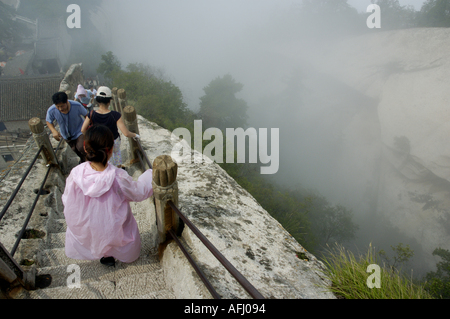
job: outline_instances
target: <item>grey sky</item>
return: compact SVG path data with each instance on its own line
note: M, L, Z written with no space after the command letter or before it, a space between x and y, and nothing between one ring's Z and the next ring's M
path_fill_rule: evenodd
M183 92L186 101L192 109L198 107L199 98L203 93L202 89L214 78L229 73L245 86L251 85L241 78L237 78L240 70L238 51L245 53L241 45L246 46L244 33L255 27L262 26L272 19L279 12L287 11L293 5L300 4L302 0L217 0L213 1L209 0L110 0L97 19L98 23L103 26L103 37L108 43L108 47L121 61L124 67L129 63L140 62L164 69L166 73ZM353 5L359 11L365 11L371 0L349 0L349 4ZM401 5L414 5L418 11L424 0L400 0Z

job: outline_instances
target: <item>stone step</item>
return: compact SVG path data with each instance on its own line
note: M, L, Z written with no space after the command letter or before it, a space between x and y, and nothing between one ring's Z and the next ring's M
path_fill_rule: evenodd
M61 248L65 247L65 239L66 233L64 232L59 232L57 233L48 233L47 238L47 248Z
M59 266L65 266L73 264L79 264L91 262L87 260L79 260L68 258L65 254L65 248L61 248L46 249L38 252L36 256L36 266L39 268Z
M123 263L117 260L115 267L109 267L101 264L98 260L94 261L85 261L82 263L76 263L79 267L81 284L94 281L101 281L106 280L114 282L126 276L137 274L152 273L155 278L155 282L161 281L161 285L164 281L163 277L164 275L157 256L142 256L132 263ZM74 270L68 267L70 265L59 265L61 266L56 266L40 268L37 269L37 275L50 275L52 279L51 285L47 288L52 288L60 286L67 286L67 281L71 275L75 273Z
M115 297L115 286L114 282L110 281L96 281L94 282L84 283L80 285L80 288L75 288L61 287L42 289L31 291L24 292L22 299L110 299Z
M130 275L120 279L116 283L116 291L115 298L122 299L127 299L131 298L136 299L174 299L176 298L174 294L170 289L166 287L164 279L163 274L157 278L155 278L154 273L145 273L143 274L136 274Z
M116 281L112 281L106 280L89 282L80 284L80 288L71 288L62 286L54 288L41 289L25 292L24 299L175 299L175 296L171 290L162 286L159 281L155 281L154 274L150 273L129 275Z
M66 220L64 219L54 219L50 218L48 221L47 226L47 231L50 235L50 233L54 233L65 232L67 227Z
M65 244L66 232L59 232L57 233L48 233L46 241L46 248L49 249L64 248ZM141 239L141 255L145 255L151 253L156 250L155 246L155 240L153 235L148 232L140 233Z
M52 279L51 285L47 288L25 293L25 298L36 299L106 299L113 298L174 299L175 297L171 289L167 289L164 277L164 272L161 267L157 254L157 232L155 220L149 217L154 209L150 203L130 203L133 213L138 224L142 245L140 257L132 263L123 263L116 260L115 268L103 265L97 260L93 261L85 260L77 260L69 258L65 255L65 240L67 224L63 214L52 213L47 223L47 237L45 243L46 249L38 252L36 258L37 275L50 275ZM75 272L72 268L67 268L71 265L79 265L81 288L69 288L67 282L71 283Z

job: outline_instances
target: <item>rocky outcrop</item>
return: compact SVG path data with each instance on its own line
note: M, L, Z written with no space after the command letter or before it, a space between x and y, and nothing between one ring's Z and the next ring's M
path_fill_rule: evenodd
M84 78L82 66L82 62L78 64L72 64L66 73L60 85L59 91L67 92L71 92L70 96L69 94L69 99L73 99L73 95L77 90L77 86L84 83Z

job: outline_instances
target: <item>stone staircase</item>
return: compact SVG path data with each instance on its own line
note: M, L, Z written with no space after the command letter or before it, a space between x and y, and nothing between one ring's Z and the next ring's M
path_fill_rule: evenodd
M28 299L131 299L175 299L174 293L165 285L164 274L159 261L157 252L154 247L154 240L152 232L152 225L150 225L148 215L151 210L146 200L142 206L137 203L132 203L132 209L140 230L142 245L140 257L132 263L123 263L116 260L115 268L103 265L98 261L76 260L67 257L64 250L66 223L62 215L53 210L49 217L47 228L47 234L44 247L36 256L36 264L37 276L50 275L52 279L51 285L44 289L39 289L22 293L21 298ZM69 284L75 283L73 279L74 269L69 265L78 265L81 280L79 288L75 287L70 288Z
M14 298L19 299L138 299L176 299L171 288L167 287L164 277L164 271L159 260L158 251L158 238L156 224L156 216L153 197L139 203L130 203L133 214L138 224L142 244L140 257L132 263L123 263L117 260L115 267L103 266L100 261L76 260L68 258L65 254L65 240L66 222L64 218L64 208L62 204L61 197L64 190L65 176L60 175L59 183L53 180L50 195L42 196L40 210L47 210L46 225L41 227L46 236L39 240L40 244L34 257L35 263L31 267L36 269L37 278L47 278L51 275L51 284L45 288L32 291L23 290ZM72 265L77 265L80 281L79 287L68 287L74 283L75 270ZM137 179L141 172L129 166L127 170ZM77 161L70 158L60 159L70 166L76 165ZM22 245L27 246L26 242L31 240L24 240ZM36 216L41 215L36 212ZM42 225L42 221L38 222Z

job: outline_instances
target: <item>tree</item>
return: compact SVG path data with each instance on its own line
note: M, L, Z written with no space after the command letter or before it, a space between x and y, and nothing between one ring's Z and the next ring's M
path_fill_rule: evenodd
M390 29L398 29L414 27L416 23L415 21L416 13L413 6L401 6L398 0L377 0L376 4L380 6L380 10L382 19L381 26L382 30Z
M356 232L360 227L352 222L353 215L352 211L341 205L332 206L323 196L317 195L310 195L311 199L311 205L309 214L312 225L312 230L317 242L316 244L320 247L324 247L331 241L341 244L354 239Z
M366 27L364 20L358 13L356 9L349 5L347 0L304 0L301 5L300 10L300 20L303 25L302 29L308 30L309 34L313 33L314 36L325 37L333 37L343 35L358 33Z
M407 243L404 247L403 243L399 243L396 247L391 245L391 249L392 249L394 253L394 257L390 258L388 257L386 252L382 249L379 251L379 255L383 257L391 270L394 272L394 270L398 270L398 267L402 264L406 263L409 259L413 257L414 253L414 252Z
M450 251L445 249L437 248L433 251L433 255L441 257L442 261L438 262L436 266L438 271L428 272L425 277L426 281L425 286L427 290L437 298L441 298L450 299Z
M450 27L450 0L427 0L423 5L420 11L420 15L418 24L422 27Z
M142 63L133 63L128 65L125 70L120 70L120 63L111 52L102 57L104 63L100 64L99 71L105 72L105 76L110 78L111 84L116 87L126 89L128 100L133 102L138 113L148 119L167 129L172 130L179 127L193 128L193 113L187 108L187 104L183 100L183 96L181 90L170 81L163 78L163 72Z
M248 107L246 102L242 99L238 99L235 95L241 91L243 87L242 83L237 83L232 77L231 75L227 74L222 77L218 77L210 82L210 84L204 88L205 95L200 98L200 107L199 116L203 122L203 127L206 129L210 127L220 128L223 132L227 128L236 128L240 127L244 128L247 124L247 111Z
M108 52L100 57L102 61L99 65L97 69L98 73L103 75L108 83L106 84L110 85L113 78L114 74L115 73L119 72L121 69L121 64L120 62L114 54L110 51L108 51Z

